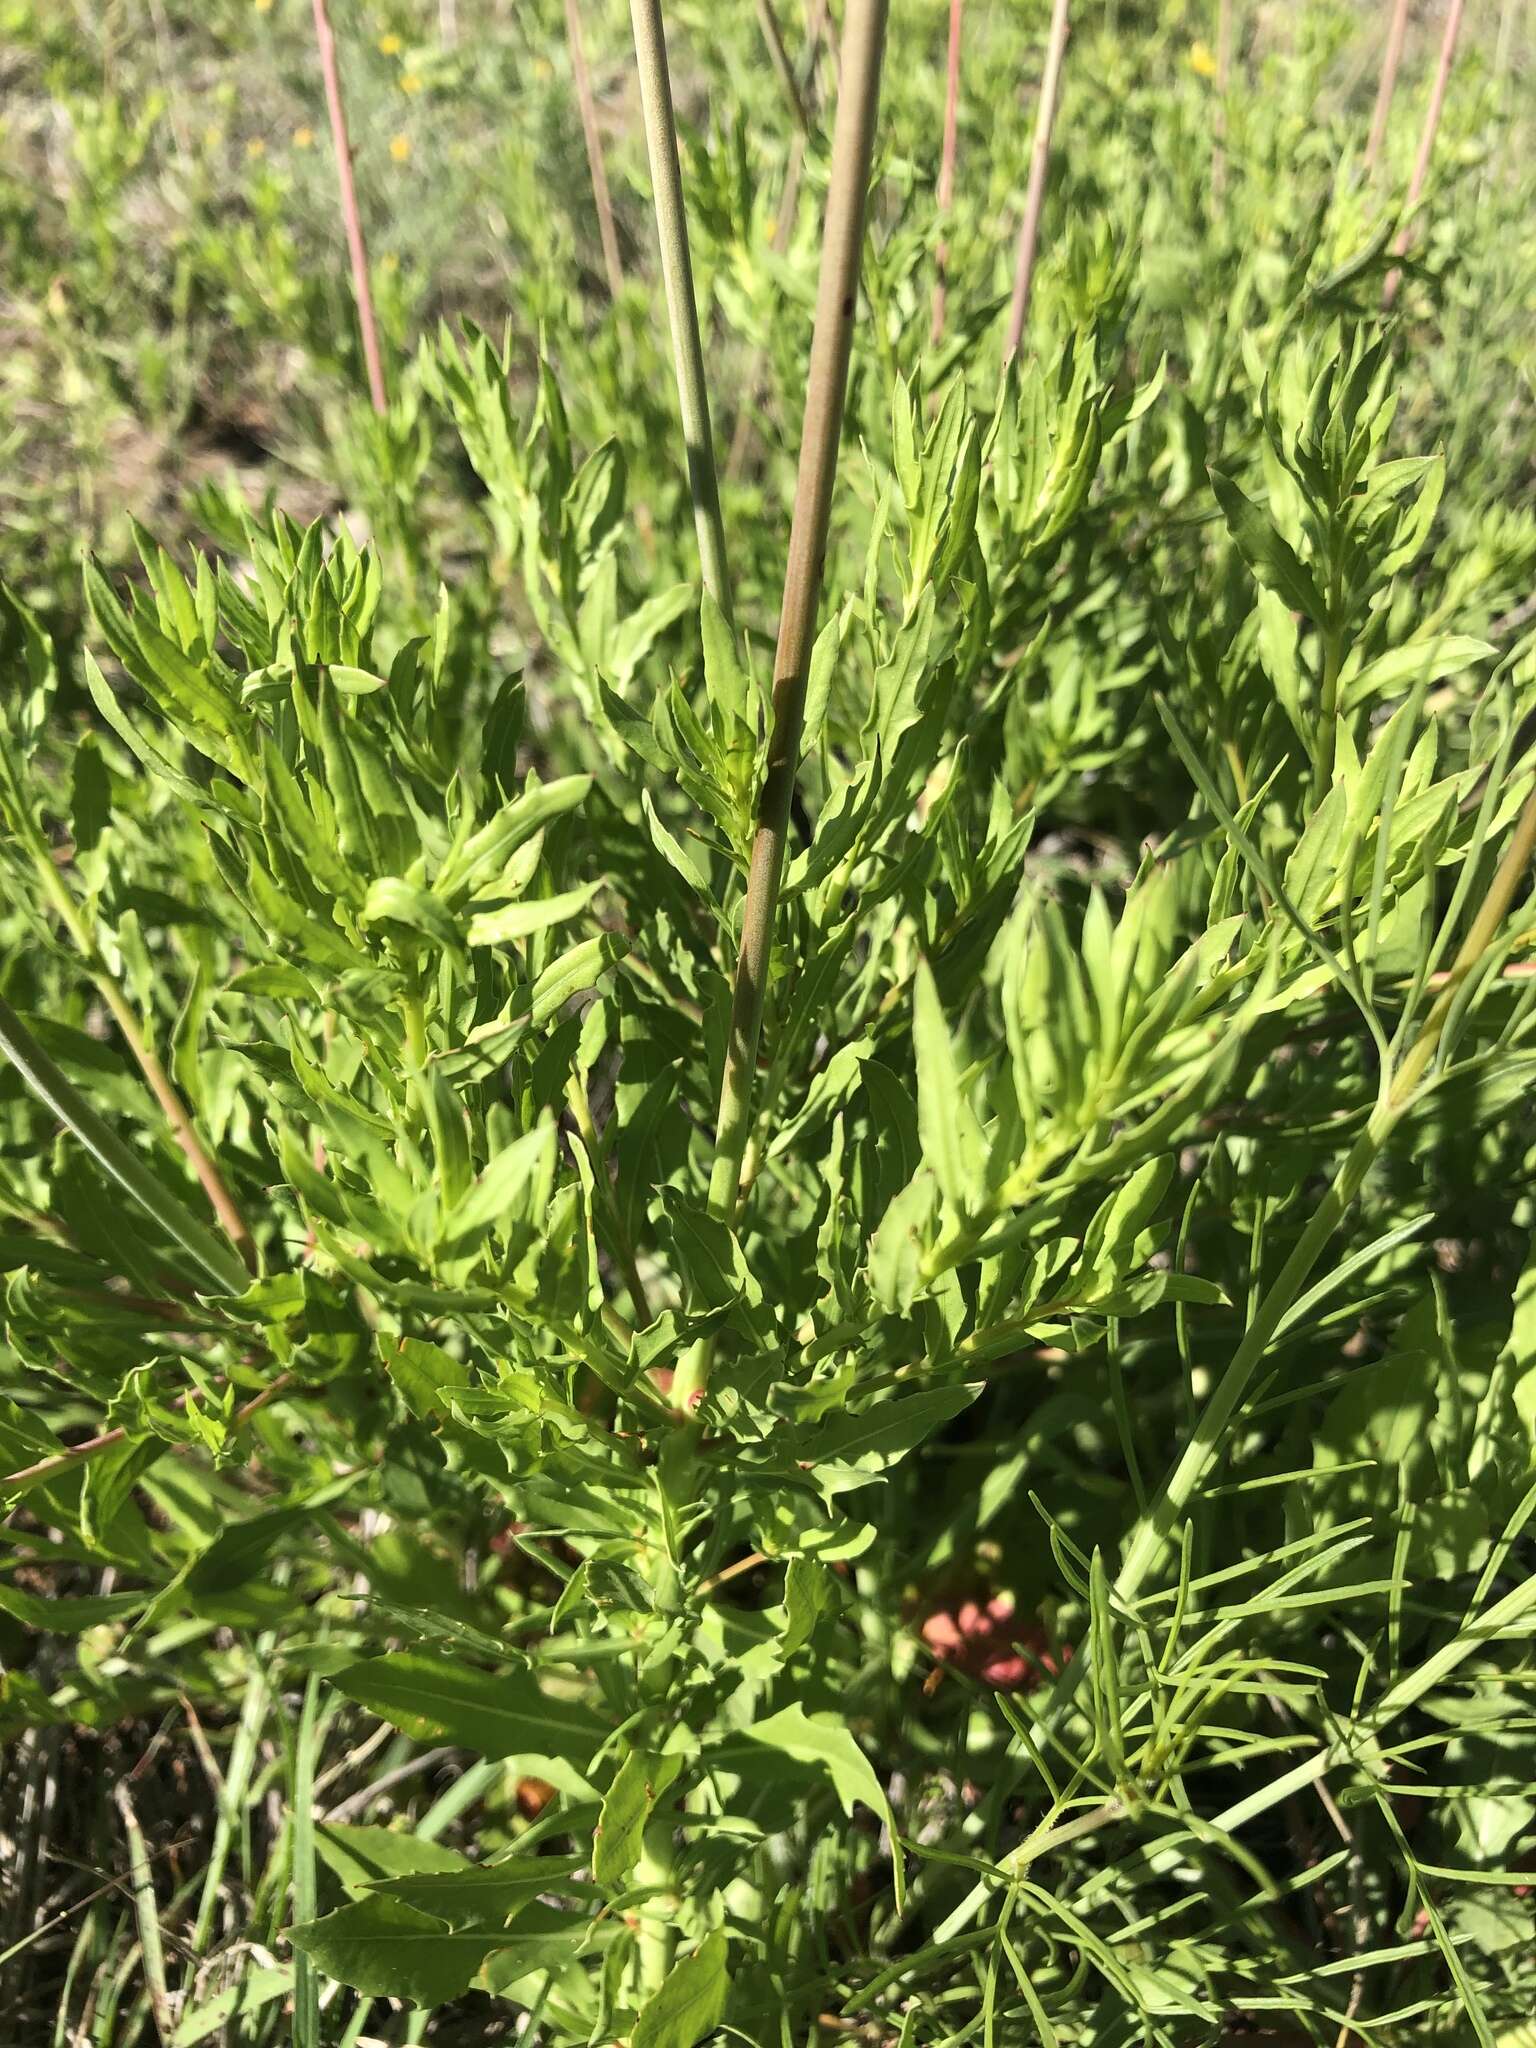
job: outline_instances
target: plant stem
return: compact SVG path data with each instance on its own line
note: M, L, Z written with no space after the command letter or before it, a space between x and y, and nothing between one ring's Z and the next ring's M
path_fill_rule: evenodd
M24 1083L85 1146L98 1163L191 1257L219 1293L243 1294L250 1278L244 1265L187 1210L177 1196L154 1176L78 1093L7 1004L0 1000L0 1049L16 1067Z
M953 205L961 44L964 0L950 0L945 105L941 159L936 198L937 209L941 222L947 219ZM936 276L930 341L936 346L941 339L946 318L949 248L947 237L940 239L936 252Z
M821 586L853 333L888 0L849 0L845 19L839 93L798 472L774 670L773 719L747 887L709 1195L710 1212L722 1219L733 1217L752 1114L752 1087L761 1029L790 807L798 764L807 676ZM683 1361L674 1390L677 1406L695 1406L708 1377L708 1351L698 1346Z
M1319 804L1326 795L1331 784L1336 753L1338 712L1338 688L1343 658L1337 635L1326 625L1319 627L1323 656L1319 698L1318 751L1313 780L1313 800Z
M41 1484L100 1454L125 1439L127 1433L124 1427L116 1427L31 1465L0 1477L0 1497ZM238 1429L263 1408L279 1397L295 1383L295 1374L285 1371L276 1375L270 1383L237 1410L231 1420L231 1429ZM185 1392L171 1399L170 1407L177 1410L185 1408L191 1392ZM183 1455L195 1447L190 1443L170 1447Z
M648 1900L638 1916L637 1957L639 1988L642 1998L648 1998L660 1989L670 1970L675 1943L678 1900L674 1893L675 1863L672 1836L671 1802L668 1798L666 1817L651 1820L645 1830L641 1855L635 1869L636 1885L655 1889L656 1896Z
M342 218L350 256L362 343L373 409L378 415L387 412L388 400L371 291L366 245L356 197L350 144L337 61L335 40L328 13L327 0L313 0L315 32L336 161Z
M291 1897L293 1923L301 1924L314 1918L318 1910L314 1824L314 1767L318 1744L320 1675L311 1671L305 1689L295 1744L290 1822L292 1851ZM293 2048L320 2048L321 2034L319 1988L313 1963L304 1951L294 1950Z
M1388 28L1371 127L1363 160L1365 172L1368 178L1375 169L1385 137L1405 40L1410 0L1392 0L1392 12Z
M96 983L179 1144L192 1167L225 1234L251 1274L258 1270L259 1260L252 1234L220 1171L201 1140L187 1108L175 1090L159 1058L140 1028L139 1020L117 984L104 970L96 976Z
M704 584L731 627L734 616L700 336L670 78L660 0L630 0L642 105L689 478Z
M1456 48L1465 0L1450 0L1444 29L1436 72L1405 204L1405 214L1411 216L1420 199L1431 162ZM1383 310L1390 310L1395 301L1402 274L1395 267L1386 278L1383 295ZM1411 218L1401 230L1394 245L1394 255L1406 254L1412 239L1413 230Z
M726 480L732 481L741 475L753 437L754 403L762 392L767 353L761 346L755 351L741 383L742 396L725 465ZM781 252L787 248L797 213L809 133L809 126L796 131L791 143L780 200L770 237L773 248ZM816 63L827 22L827 0L811 0L807 23L805 51L802 60L801 101L809 115L814 95Z
M796 128L803 134L808 130L807 111L771 0L756 0L758 18L772 66Z
M129 1878L140 1947L140 1958L156 2032L164 2048L169 2048L174 2030L174 2017L168 1992L157 1900L144 1836L132 1804L128 1777L123 1777L114 1785L114 1799L121 1817L128 1850Z
M587 63L578 0L565 0L565 12L574 86L581 121L610 297L616 301L622 290L624 280L589 70Z
M77 949L198 1180L222 1229L250 1273L259 1271L259 1258L252 1233L233 1195L149 1040L146 1028L104 960L95 937L39 833L32 848L42 888Z
M1046 61L1040 88L1024 217L1019 236L1013 292L1004 356L1005 364L1018 352L1029 308L1039 229L1062 66L1069 29L1067 0L1053 0Z

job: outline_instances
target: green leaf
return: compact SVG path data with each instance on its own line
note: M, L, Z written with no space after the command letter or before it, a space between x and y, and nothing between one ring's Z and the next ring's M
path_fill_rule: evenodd
M374 1880L368 1888L371 1896L393 1899L442 1920L457 1930L501 1928L518 1908L543 1892L561 1893L571 1889L568 1882L580 1863L577 1857L555 1858L529 1854L514 1854L497 1862L436 1871L403 1873Z
M325 1822L316 1824L315 1837L318 1854L346 1888L364 1888L379 1880L428 1872L454 1872L473 1868L463 1855L442 1843L389 1827Z
M511 1756L549 1756L584 1766L608 1733L605 1723L583 1703L547 1695L526 1666L496 1675L423 1652L397 1652L354 1663L336 1673L333 1682L346 1697L376 1713L416 1741L451 1743L493 1759Z
M641 802L649 834L656 849L691 889L707 901L713 900L707 874L689 849L685 848L660 819L648 790L641 790Z
M1234 480L1213 467L1208 474L1235 544L1254 575L1277 594L1293 610L1301 612L1316 623L1326 620L1326 607L1310 570L1306 568L1265 511L1250 501Z
M600 884L593 883L544 898L532 898L473 916L468 927L468 944L473 947L512 943L574 917L587 907Z
M863 1803L885 1821L891 1835L897 1906L904 1902L904 1866L890 1803L870 1763L846 1726L833 1713L810 1714L795 1702L766 1719L748 1725L740 1732L750 1739L824 1773L830 1780L845 1814L851 1817L855 1804Z
M454 1932L445 1922L393 1898L370 1895L319 1919L292 1928L289 1939L328 1976L368 1995L403 1999L429 2007L442 2005L466 1991L477 1971L503 1942L502 1931Z
M964 1216L979 1212L984 1198L986 1146L974 1114L962 1091L952 1044L928 962L919 960L914 981L913 1033L918 1073L918 1120L924 1160L932 1169L944 1197Z
M1343 700L1347 706L1370 703L1380 697L1421 683L1428 684L1450 679L1478 663L1496 656L1496 649L1485 640L1462 634L1438 634L1392 649L1365 665L1352 676L1346 672L1342 684Z
M592 1871L596 1882L611 1891L621 1890L639 1859L645 1830L658 1799L677 1775L681 1759L675 1755L655 1756L640 1750L632 1750L623 1762L604 1797L594 1837Z
M660 1987L643 2006L631 2037L631 2048L692 2048L715 2028L724 2014L729 1987L727 1967L728 1944L725 1934L718 1930L709 1934L694 1952L675 1963Z
M411 1413L419 1419L446 1418L452 1410L448 1395L471 1384L468 1368L441 1347L416 1338L379 1337L380 1352L385 1368Z
M292 1991L296 1973L287 1967L244 1967L234 1983L184 2010L167 2048L192 2048L216 2035L232 2038L223 2031L236 2021L253 2014Z
M860 1466L872 1474L886 1470L972 1403L981 1387L960 1385L927 1389L892 1400L884 1399L858 1414L837 1414L824 1423L808 1427L799 1440L798 1457L818 1468L825 1464Z
M220 1294L239 1294L250 1278L239 1258L192 1217L182 1203L135 1157L69 1083L8 1006L0 1000L0 1049L11 1061L30 1090L71 1131L94 1160L188 1254Z
M364 928L385 925L411 935L411 942L423 938L451 952L460 949L460 933L444 904L433 894L398 877L381 877L370 885L357 919Z

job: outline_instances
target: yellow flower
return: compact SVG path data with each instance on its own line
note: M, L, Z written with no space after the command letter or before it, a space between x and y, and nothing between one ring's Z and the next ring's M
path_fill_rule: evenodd
M308 125L302 125L294 129L292 136L292 141L295 147L301 149L307 149L313 145L314 139L314 132Z
M203 137L204 147L210 151L218 149L224 141L224 130L216 124L211 124L205 128Z
M1200 76L1207 79L1212 79L1216 76L1217 66L1215 56L1203 40L1196 40L1191 48L1189 58L1190 67Z
M409 137L403 134L396 134L390 141L389 148L391 157L397 162L406 162L411 154L411 143Z
M377 39L377 48L380 53L388 57L398 55L402 47L401 37L393 32L388 32Z
M423 81L419 74L413 71L407 71L402 73L399 81L400 89L408 95L419 93L422 89Z
M246 155L252 159L259 159L265 155L267 146L264 140L260 138L251 138L246 145Z
M532 63L532 70L535 77L542 81L550 79L553 75L553 68L550 62L542 57L535 57Z
M270 12L275 0L254 0L255 11L262 14Z

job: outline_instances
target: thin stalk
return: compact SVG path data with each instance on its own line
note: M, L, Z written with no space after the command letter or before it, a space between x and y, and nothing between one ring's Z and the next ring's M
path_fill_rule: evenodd
M311 1672L306 1685L295 1746L291 1820L292 1842L291 1896L294 1924L302 1924L313 1919L318 1911L314 1817L314 1766L318 1745L318 1724L321 1677ZM303 1951L294 1951L293 2048L320 2048L321 2036L318 1980L311 1960Z
M565 0L565 15L574 84L583 134L610 298L618 299L624 282L613 211L585 48L578 0Z
M163 1065L143 1033L134 1010L111 977L102 972L95 981L169 1125L205 1193L219 1223L248 1270L255 1274L259 1263L253 1236L221 1173L201 1140L188 1110L173 1087Z
M803 134L808 130L808 115L793 65L789 57L780 26L771 0L756 0L758 18L773 69L796 128Z
M1005 349L1005 364L1018 353L1029 309L1039 230L1062 67L1069 30L1068 0L1054 0L1045 65L1040 88L1024 217L1020 229L1013 292Z
M191 1941L193 1958L201 1958L211 1945L226 1866L248 1802L250 1782L257 1761L260 1731L268 1695L267 1668L276 1639L269 1633L259 1638L231 1748Z
M100 1167L126 1191L192 1259L219 1293L243 1294L250 1280L246 1267L188 1211L176 1195L159 1181L79 1094L6 1003L0 1000L0 1052L10 1059L27 1087L78 1138Z
M1233 37L1233 0L1218 0L1216 67L1213 81L1215 102L1213 122L1214 142L1211 186L1213 205L1219 212L1224 200L1227 172L1226 140L1227 130L1227 102L1230 86Z
M704 585L731 626L734 614L720 501L677 143L677 133L660 0L630 0L644 120L689 477Z
M798 472L774 670L773 719L747 887L709 1195L710 1212L724 1220L734 1216L752 1116L752 1095L791 802L799 758L808 666L817 615L852 344L887 14L887 0L849 0L844 25L839 91ZM679 1371L673 1399L684 1410L696 1406L707 1382L709 1355L701 1345L687 1355Z
M950 0L945 107L941 160L936 197L937 209L941 222L946 221L952 209L954 188L961 44L964 0ZM943 334L947 305L949 247L947 237L942 237L937 245L931 340L936 346Z
M67 931L119 1029L206 1196L220 1226L249 1271L258 1271L259 1257L251 1231L221 1171L204 1144L189 1111L174 1088L140 1018L107 965L93 933L39 834L34 837L33 853L42 889Z
M114 1797L123 1825L128 1850L129 1878L139 1939L140 1956L156 2032L164 2048L170 2048L175 2023L165 1975L164 1950L150 1861L143 1833L132 1804L128 1779L123 1777L114 1788Z
M641 1998L648 1998L658 1991L669 1973L675 1948L678 1901L675 1890L675 1862L670 1801L666 1816L651 1821L644 1831L642 1851L634 1873L637 1885L655 1894L639 1917L636 1965Z
M0 1498L41 1484L104 1452L125 1439L128 1431L120 1425L31 1465L0 1477ZM270 1383L236 1411L231 1420L231 1431L239 1429L257 1413L295 1384L297 1376L285 1370L276 1375ZM184 1409L191 1396L189 1390L173 1398L169 1405L174 1410ZM178 1444L169 1448L184 1455L196 1447L191 1444Z
M1339 681L1342 667L1343 653L1338 634L1326 626L1321 631L1323 661L1319 702L1318 756L1314 771L1313 794L1314 802L1321 802L1326 795L1332 781L1337 745ZM1330 614L1335 609L1330 602Z
M1364 157L1364 170L1368 178L1374 172L1384 142L1405 40L1410 0L1392 0L1392 9L1383 56L1371 126Z
M1464 0L1450 0L1434 81L1405 205L1405 214L1409 216L1394 245L1394 254L1402 256L1410 246L1413 234L1412 214L1420 199L1431 162L1454 58L1464 7ZM1383 310L1389 310L1394 304L1402 274L1394 267L1384 283Z
M334 34L329 20L327 0L313 0L315 32L336 162L342 216L349 252L363 349L373 410L380 415L387 411L388 399L373 304L365 239L356 197L349 137L339 75Z
M767 351L758 347L741 382L743 398L738 407L724 474L729 482L741 476L753 437L754 407L763 390ZM797 129L791 143L779 205L770 234L771 245L780 252L787 248L797 214L809 136L809 127ZM801 99L809 119L814 97L816 63L827 22L827 0L812 0L807 23L807 40L801 68Z

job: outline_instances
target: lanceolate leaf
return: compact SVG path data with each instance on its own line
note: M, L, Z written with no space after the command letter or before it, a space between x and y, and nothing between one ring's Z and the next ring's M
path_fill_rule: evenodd
M727 1966L728 1946L726 1936L718 1930L708 1935L698 1948L675 1964L664 1983L643 2006L632 2037L632 2048L692 2048L711 2033L724 2013L729 1985Z
M1235 543L1254 575L1271 589L1290 607L1316 623L1326 619L1324 599L1309 569L1301 561L1266 512L1249 500L1234 480L1213 467L1209 476Z
M346 1695L419 1741L446 1742L494 1758L518 1755L555 1757L584 1766L608 1731L599 1717L578 1701L550 1696L529 1669L516 1667L499 1676L422 1652L401 1652L353 1663L335 1674L334 1683Z
M502 1942L501 1930L453 1931L445 1921L391 1897L369 1896L291 1930L293 1944L309 1956L326 1975L369 1995L404 1999L425 2006L442 2005L466 1990L480 1967Z

